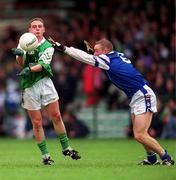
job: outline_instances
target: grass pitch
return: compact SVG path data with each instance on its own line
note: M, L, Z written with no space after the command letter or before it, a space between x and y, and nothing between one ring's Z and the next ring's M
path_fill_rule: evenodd
M75 149L79 150L82 157L82 160L75 161L62 155L59 141L51 139L47 140L50 153L55 162L54 166L46 166L42 165L40 153L34 140L23 140L0 138L0 179L5 180L69 180L176 180L176 170L175 165L171 167L161 166L141 166L135 165L146 156L142 147L142 146L133 140L121 139L82 139L70 140L71 144ZM176 160L176 144L175 140L163 140L159 142L165 147L167 147L168 150L173 156Z

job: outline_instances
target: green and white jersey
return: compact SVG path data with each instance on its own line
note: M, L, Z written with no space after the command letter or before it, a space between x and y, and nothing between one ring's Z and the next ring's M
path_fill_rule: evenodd
M47 76L49 77L53 76L52 70L50 65L54 51L54 49L50 43L44 38L43 39L39 44L38 47L34 51L28 52L24 55L25 62L24 63L23 68L28 67L34 66L34 65L38 64L42 65L43 68L42 71L38 72L32 72L28 75L30 76L21 76L20 79L20 85L22 89L28 88L32 86L37 82L43 78Z

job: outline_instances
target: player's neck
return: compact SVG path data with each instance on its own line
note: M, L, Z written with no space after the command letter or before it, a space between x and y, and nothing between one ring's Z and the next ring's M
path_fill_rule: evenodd
M43 36L41 37L37 37L39 43L43 40Z

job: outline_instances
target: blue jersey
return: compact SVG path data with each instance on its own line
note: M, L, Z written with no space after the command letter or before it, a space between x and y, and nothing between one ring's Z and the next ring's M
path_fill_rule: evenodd
M139 90L141 90L145 95L148 91L144 88L143 87L144 85L148 85L148 83L144 78L140 72L134 67L129 59L125 57L125 55L116 51L113 51L107 54L102 54L98 56L89 54L81 50L71 47L69 49L67 46L65 52L74 58L82 62L104 69L105 72L110 81L117 87L124 91L129 98L130 98Z
M143 87L146 83L148 86L148 83L144 78L140 72L134 67L129 59L127 59L123 53L115 52L117 51L112 51L112 52L105 55L109 58L109 62L102 57L101 56L101 55L98 57L105 61L108 66L110 67L109 70L105 70L105 72L109 80L117 87L124 91L129 98L130 98L139 90L144 90Z

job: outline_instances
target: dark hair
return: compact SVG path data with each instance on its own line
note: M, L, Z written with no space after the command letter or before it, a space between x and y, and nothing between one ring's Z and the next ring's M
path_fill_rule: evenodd
M111 42L108 40L104 38L100 40L95 42L95 46L96 44L100 44L102 47L102 49L107 49L109 52L113 50L113 46Z
M36 18L31 19L29 22L29 27L31 27L31 23L34 21L38 21L42 22L43 26L44 24L44 20L41 18L36 17Z

